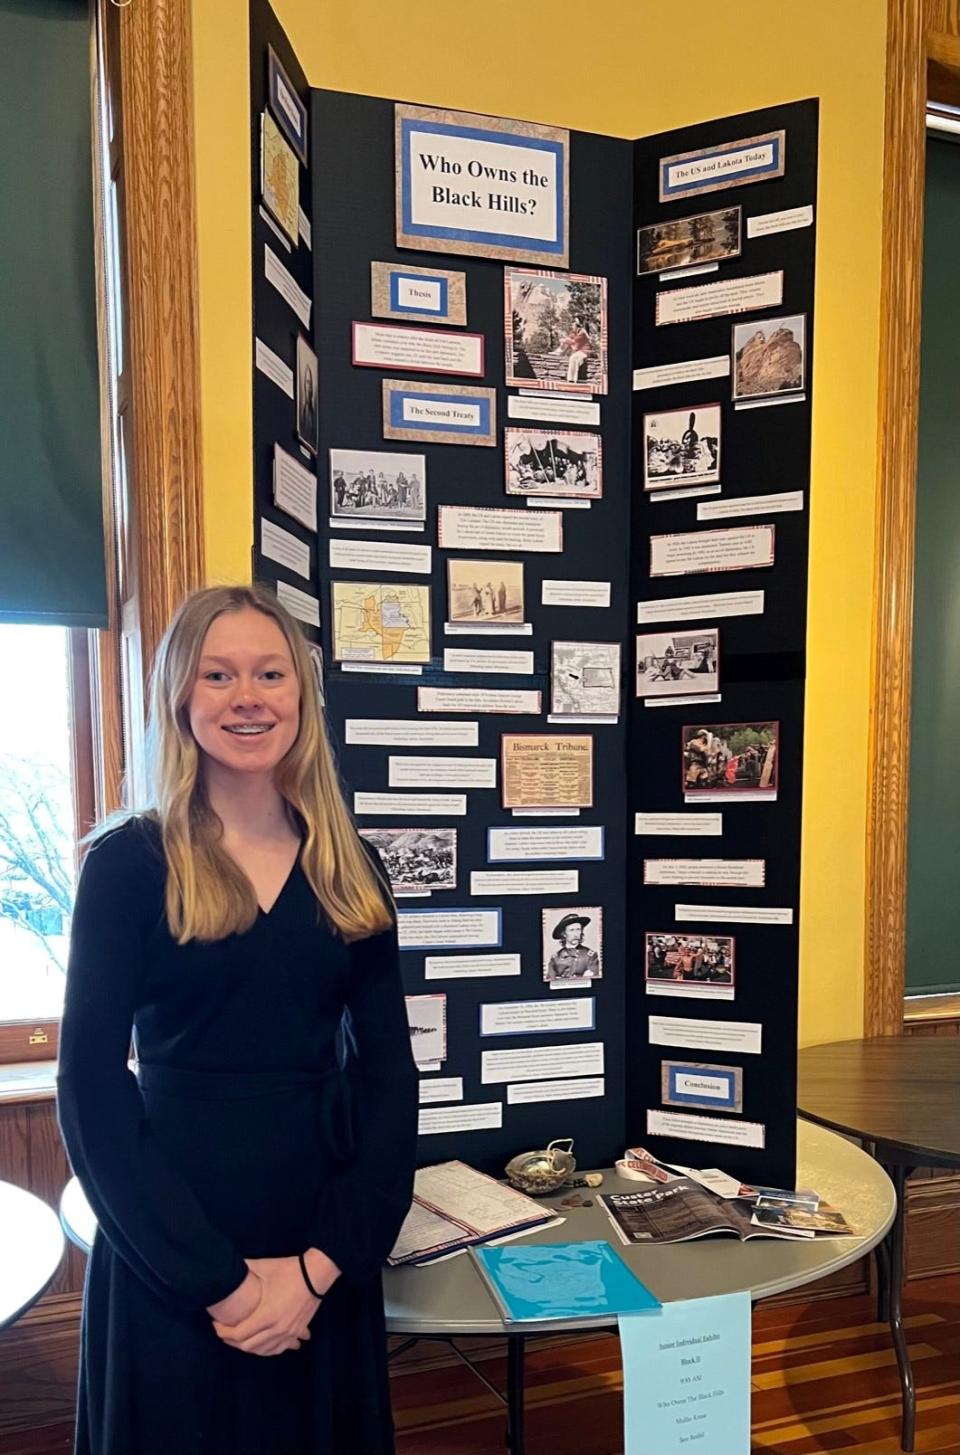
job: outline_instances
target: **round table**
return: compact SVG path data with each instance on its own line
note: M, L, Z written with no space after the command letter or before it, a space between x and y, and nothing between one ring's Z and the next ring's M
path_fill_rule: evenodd
M916 1411L915 1386L902 1319L904 1224L906 1212L905 1184L910 1172L919 1166L960 1166L960 1038L908 1036L839 1042L806 1048L799 1053L798 1105L801 1115L818 1124L856 1137L889 1173L896 1192L896 1214L888 1237L877 1246L878 1288L878 1318L889 1320L899 1368L902 1398L901 1448L914 1450Z
M43 1294L53 1279L62 1260L65 1243L56 1215L50 1207L37 1196L8 1182L0 1181L0 1284L0 1329L9 1326Z
M595 1201L594 1190L581 1189L594 1206L567 1211L563 1225L526 1235L527 1244L602 1239L614 1242L617 1252L662 1302L747 1290L757 1300L814 1281L855 1261L876 1246L891 1227L897 1202L889 1179L876 1162L855 1145L829 1131L801 1122L798 1126L798 1185L816 1188L824 1200L841 1209L859 1236L852 1238L815 1240L756 1240L744 1245L722 1237L672 1245L622 1247L615 1239L609 1220ZM410 1336L391 1357L421 1338L449 1341L466 1335L505 1336L508 1342L508 1443L512 1455L523 1455L524 1339L529 1336L616 1328L607 1317L524 1324L522 1333L504 1326L489 1292L468 1256L459 1256L423 1267L390 1269L384 1272L386 1320L389 1334ZM61 1199L61 1216L66 1232L78 1246L89 1249L97 1223L75 1178ZM597 1192L630 1191L638 1185L619 1178L612 1169L605 1169L603 1186ZM460 1348L450 1346L497 1397L504 1399Z

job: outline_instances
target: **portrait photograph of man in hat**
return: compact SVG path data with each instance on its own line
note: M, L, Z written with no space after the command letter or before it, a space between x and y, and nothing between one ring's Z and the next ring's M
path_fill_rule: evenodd
M578 907L567 910L542 911L543 935L543 978L554 989L582 986L602 977L602 909L594 906Z

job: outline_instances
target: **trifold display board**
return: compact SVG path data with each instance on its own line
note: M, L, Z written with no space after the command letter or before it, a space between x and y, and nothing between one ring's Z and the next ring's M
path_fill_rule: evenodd
M346 792L361 832L376 845L394 882L412 1043L421 1071L421 1161L457 1157L496 1173L510 1155L571 1136L580 1165L604 1165L638 1144L676 1164L722 1167L749 1182L794 1185L797 957L818 103L799 101L634 142L309 88L282 29L264 0L252 0L251 35L255 512L254 572L297 614L314 646Z

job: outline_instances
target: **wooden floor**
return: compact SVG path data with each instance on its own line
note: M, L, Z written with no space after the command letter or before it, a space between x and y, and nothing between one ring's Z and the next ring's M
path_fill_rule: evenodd
M753 1321L753 1450L764 1455L806 1455L810 1452L841 1451L848 1455L895 1455L899 1448L899 1386L888 1329L874 1321L871 1301L857 1298L756 1309ZM532 1341L528 1352L527 1455L615 1455L622 1450L622 1386L617 1341L609 1336ZM395 1369L393 1384L399 1455L505 1455L503 1412L493 1395L441 1345L422 1344L402 1357ZM925 1455L960 1455L960 1277L914 1284L907 1294L907 1322L918 1391L917 1451ZM0 1455L69 1455L70 1431L62 1425L0 1440ZM471 1350L487 1377L500 1389L506 1379L502 1345L476 1341Z

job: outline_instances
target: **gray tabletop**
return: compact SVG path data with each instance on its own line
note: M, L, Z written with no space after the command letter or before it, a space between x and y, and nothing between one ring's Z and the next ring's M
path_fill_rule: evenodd
M724 1237L668 1245L623 1247L600 1206L568 1211L563 1225L524 1237L524 1244L604 1239L610 1242L638 1276L663 1303L737 1291L749 1291L754 1300L801 1286L853 1263L879 1243L893 1222L896 1205L893 1185L881 1167L856 1145L828 1129L798 1121L798 1186L815 1188L826 1202L841 1210L860 1235L854 1238L795 1240L753 1240L745 1244ZM468 1255L463 1254L430 1266L386 1270L384 1281L388 1332L392 1334L502 1334L506 1332L495 1305ZM609 1319L599 1318L567 1322L556 1320L522 1324L523 1334L611 1327ZM607 1170L599 1190L581 1190L583 1196L595 1199L597 1193L636 1190L638 1185Z
M59 1267L65 1247L63 1234L53 1210L34 1194L7 1182L0 1183L0 1328L10 1324L38 1299L51 1282Z

